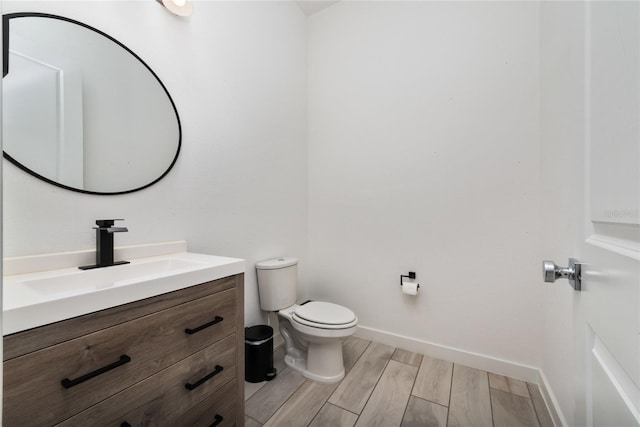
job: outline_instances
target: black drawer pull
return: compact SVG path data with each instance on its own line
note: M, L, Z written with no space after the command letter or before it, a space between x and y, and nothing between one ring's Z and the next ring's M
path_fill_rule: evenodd
M121 355L119 360L111 364L98 369L73 380L66 378L61 381L61 385L66 389L67 389L86 381L111 370L127 363L131 361L130 357L126 355Z
M127 422L126 421L124 422L119 426L122 427L131 427L131 425Z
M223 317L217 316L212 321L197 327L193 329L188 328L184 331L188 334L193 334L211 326L212 326L222 321L223 321Z
M196 382L192 384L190 383L186 383L185 386L188 390L193 390L218 374L223 371L223 367L219 365L216 365L214 371L209 374Z
M213 427L217 426L223 421L223 417L221 415L217 414L214 417L214 422L208 427Z

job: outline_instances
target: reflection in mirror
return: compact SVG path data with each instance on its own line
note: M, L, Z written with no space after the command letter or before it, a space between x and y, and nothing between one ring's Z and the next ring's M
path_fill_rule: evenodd
M24 170L48 182L71 190L100 194L120 194L142 189L156 182L167 174L177 159L181 142L181 128L176 108L167 90L152 70L135 54L115 39L82 23L54 15L30 13L4 15L3 27L5 34L3 47L5 70L2 95L3 109L3 137L5 157Z

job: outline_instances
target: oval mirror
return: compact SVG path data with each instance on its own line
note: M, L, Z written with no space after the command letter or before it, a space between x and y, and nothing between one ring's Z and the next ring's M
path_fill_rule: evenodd
M2 99L4 156L18 167L39 178L66 189L93 194L122 194L146 188L165 176L176 161L181 146L181 128L178 113L168 91L153 71L132 51L110 36L85 24L59 16L37 13L17 13L3 16L3 51L4 65Z

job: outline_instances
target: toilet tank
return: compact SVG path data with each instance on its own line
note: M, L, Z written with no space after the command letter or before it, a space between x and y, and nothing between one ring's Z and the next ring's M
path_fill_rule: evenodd
M291 306L295 304L297 296L297 266L298 260L295 258L279 258L256 263L260 304L263 311L277 311Z

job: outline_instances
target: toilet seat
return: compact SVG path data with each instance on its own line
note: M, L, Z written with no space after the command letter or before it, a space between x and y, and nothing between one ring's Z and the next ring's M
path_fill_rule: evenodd
M291 316L294 321L300 324L315 328L330 329L344 329L352 327L357 324L357 318L353 312L347 308L336 304L325 302L314 301L303 305L296 307Z

